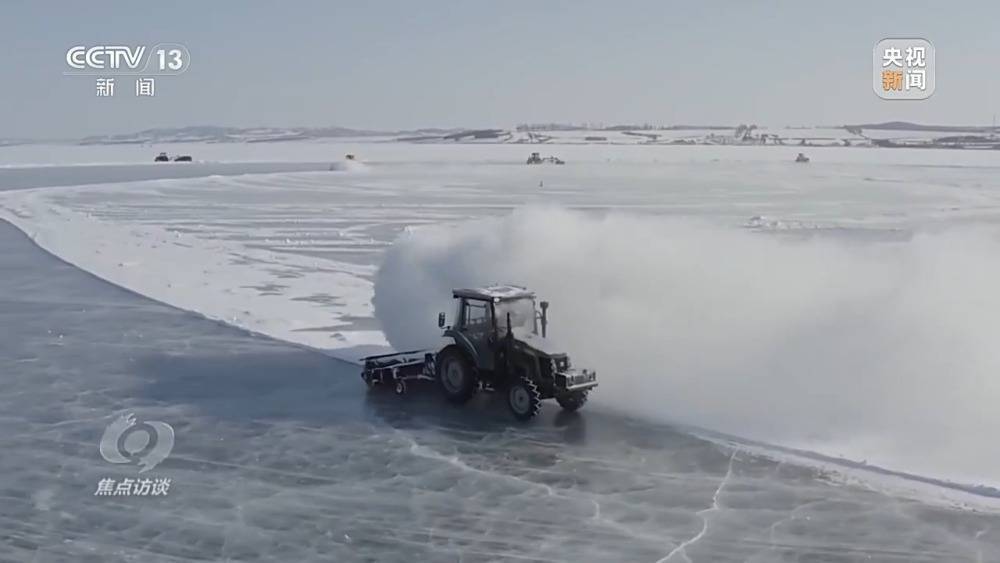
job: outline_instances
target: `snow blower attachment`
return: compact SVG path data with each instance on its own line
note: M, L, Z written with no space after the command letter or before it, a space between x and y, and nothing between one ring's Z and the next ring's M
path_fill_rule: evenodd
M439 350L419 350L365 357L362 377L369 387L391 385L400 396L407 391L407 382L422 379L436 381L447 399L455 403L465 403L479 390L502 392L513 415L520 420L529 420L539 412L541 401L554 398L564 410L576 411L585 404L590 390L597 386L597 374L593 371L572 369L567 354L553 350L546 339L548 302L542 300L540 313L535 306L535 294L522 287L505 285L473 289L454 289L453 294L457 307L454 326L446 326L446 314L439 313L438 325L449 342Z

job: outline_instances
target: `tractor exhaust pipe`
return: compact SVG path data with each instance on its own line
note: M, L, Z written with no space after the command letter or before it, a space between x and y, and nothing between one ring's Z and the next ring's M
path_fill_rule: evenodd
M546 337L547 329L547 310L550 304L546 301L540 301L541 313L540 319L541 323L541 333L543 338Z

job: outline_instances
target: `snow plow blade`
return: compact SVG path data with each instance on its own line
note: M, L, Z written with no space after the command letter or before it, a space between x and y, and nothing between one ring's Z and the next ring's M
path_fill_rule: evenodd
M435 380L434 359L434 354L426 350L413 350L404 352L391 353L365 357L361 375L366 384L370 388L380 385L392 385L398 395L406 392L407 382L415 380Z

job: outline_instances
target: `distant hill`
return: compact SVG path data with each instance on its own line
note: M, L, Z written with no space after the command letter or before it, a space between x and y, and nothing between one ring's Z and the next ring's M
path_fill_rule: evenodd
M842 126L842 128L856 128L874 130L920 131L929 132L991 132L995 128L987 126L962 126L940 125L926 125L900 121L890 121L890 122L849 125Z
M418 142L432 142L436 140L485 140L511 135L513 131L494 129L433 128L386 131L347 128L337 126L315 127L231 127L211 125L194 125L185 127L152 128L130 133L90 136L77 140L62 139L58 142L74 142L84 145L151 144L190 142L225 143L259 143L333 138L366 137L395 137L399 140ZM590 123L585 124L536 123L518 125L513 132L535 133L534 142L545 142L538 132L591 131L634 134L639 131L656 137L660 131L706 130L731 131L736 127L727 125L676 124L672 125L630 124L607 125ZM929 125L900 121L834 126L819 126L815 128L838 128L848 130L930 132L961 134L979 134L1000 133L1000 128L985 126ZM0 137L0 146L6 146L43 141ZM810 129L813 127L800 127L794 129Z
M104 135L85 137L78 142L85 145L100 144L141 144L183 142L264 142L328 138L380 136L394 135L398 132L384 132L353 129L333 126L314 128L299 127L283 128L260 127L254 128L240 128L202 125L173 128L155 128L127 134Z
M692 130L733 130L736 126L722 125L688 125L684 124L674 125L630 124L619 124L609 125L587 124L543 123L526 123L517 125L515 130L520 132L543 131L547 132L568 131L633 131L637 130L646 131L660 130L665 131Z

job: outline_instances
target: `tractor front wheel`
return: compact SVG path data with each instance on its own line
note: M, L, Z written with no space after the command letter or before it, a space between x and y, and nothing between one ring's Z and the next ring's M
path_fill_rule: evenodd
M522 376L513 382L507 389L507 399L508 405L515 418L521 421L527 421L537 415L540 409L541 401L541 394L535 382L528 378Z

